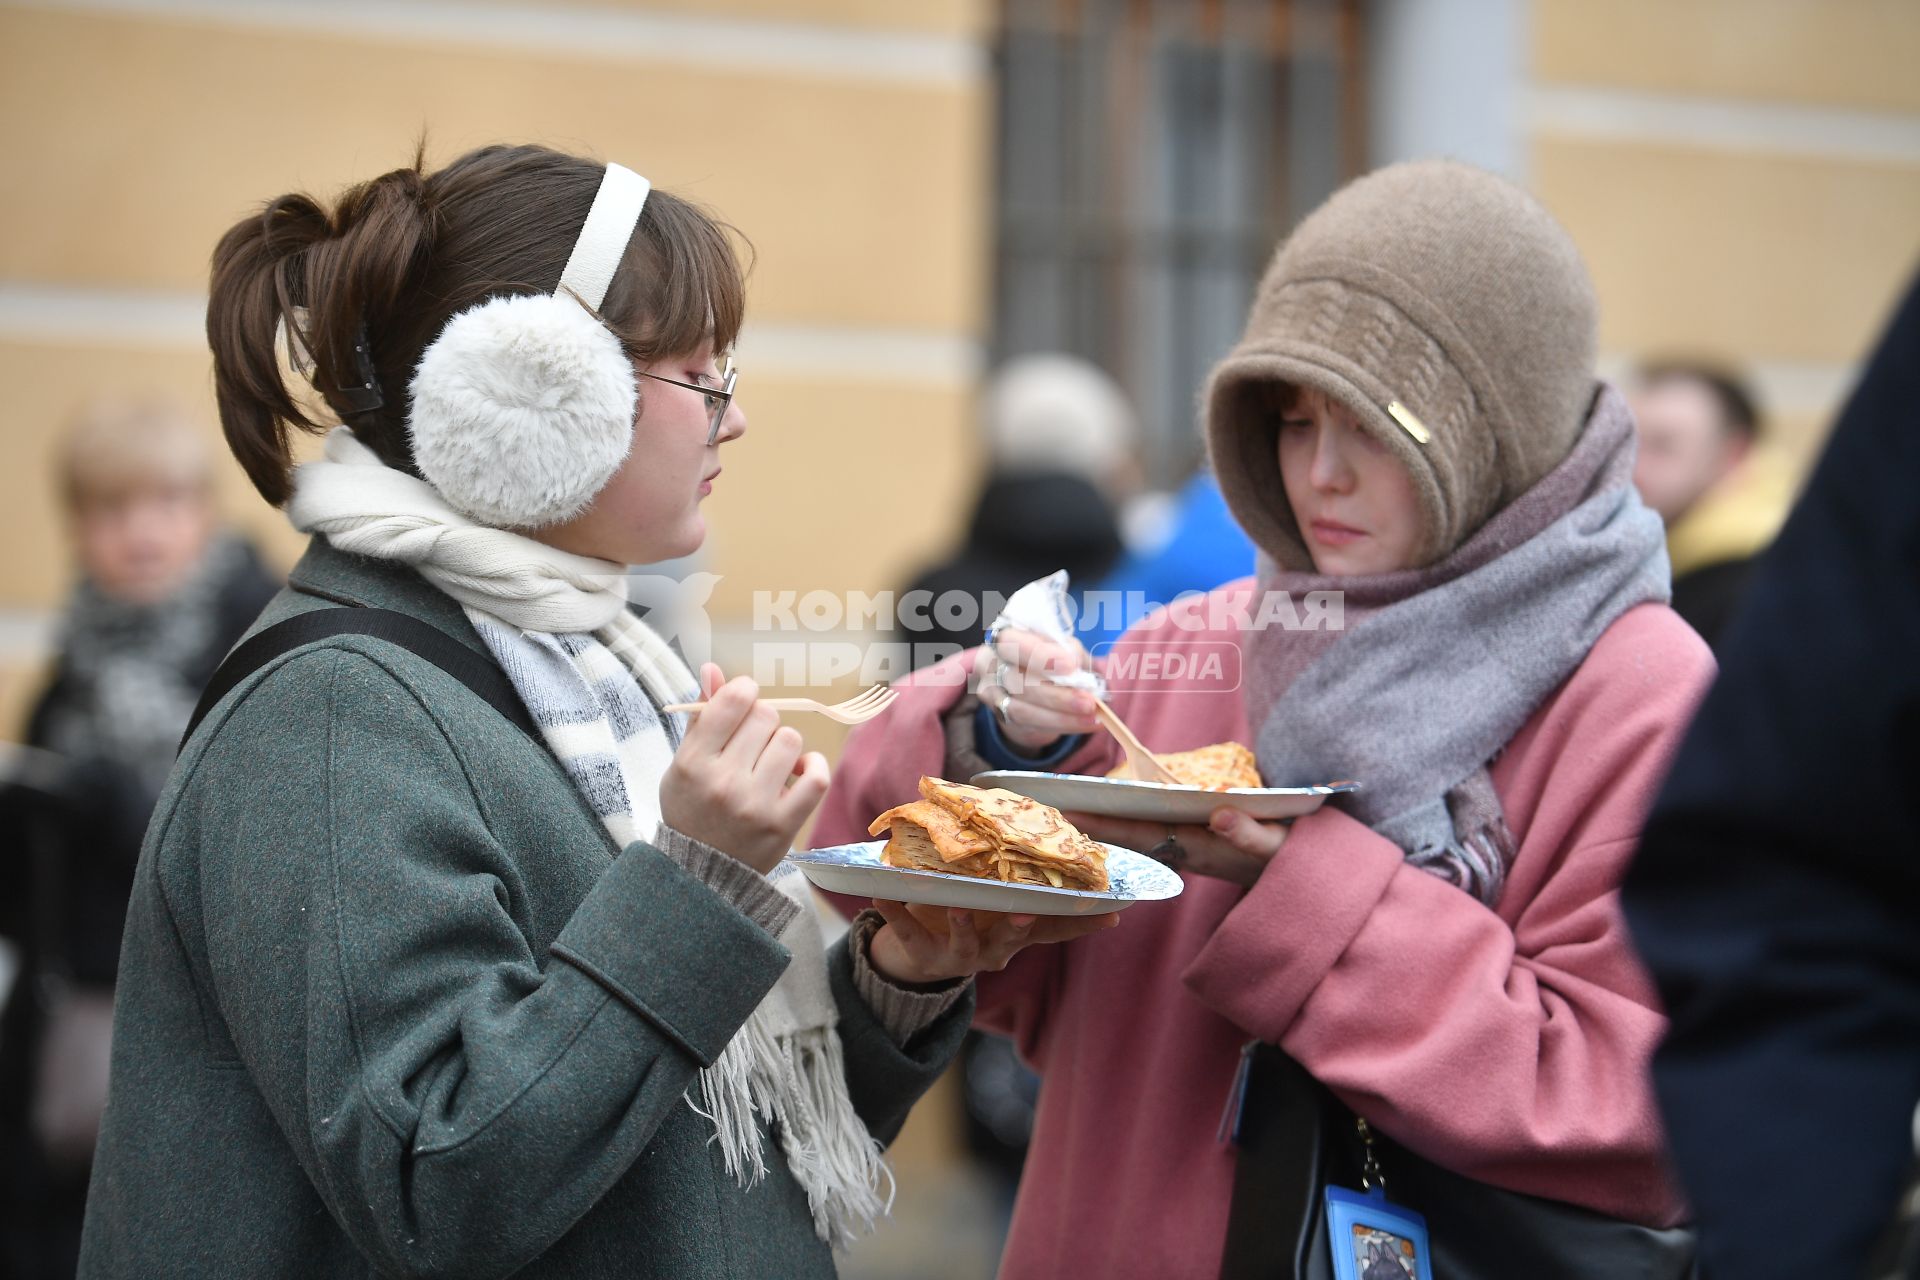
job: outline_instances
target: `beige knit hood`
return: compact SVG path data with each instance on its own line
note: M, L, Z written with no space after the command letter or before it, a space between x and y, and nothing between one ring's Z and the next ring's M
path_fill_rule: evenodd
M1209 448L1226 500L1251 539L1284 569L1312 567L1284 491L1277 457L1278 391L1284 385L1314 387L1345 406L1409 468L1422 509L1424 534L1416 565L1441 559L1567 456L1595 397L1596 302L1590 278L1568 234L1537 201L1506 179L1455 161L1421 161L1387 167L1346 186L1306 219L1280 248L1259 287L1243 338L1211 376L1204 401Z

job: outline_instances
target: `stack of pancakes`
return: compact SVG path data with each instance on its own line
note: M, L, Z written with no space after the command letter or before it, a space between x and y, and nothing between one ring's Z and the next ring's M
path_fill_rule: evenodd
M922 799L890 810L876 818L869 829L872 836L891 829L881 860L891 866L1079 890L1105 891L1109 887L1105 847L1080 833L1054 808L1003 789L985 789L923 776L918 786Z
M1155 751L1154 758L1177 778L1181 784L1219 791L1237 788L1259 788L1263 786L1253 751L1238 742L1224 742L1185 752L1162 754ZM1106 775L1111 778L1121 777L1126 767L1124 763Z

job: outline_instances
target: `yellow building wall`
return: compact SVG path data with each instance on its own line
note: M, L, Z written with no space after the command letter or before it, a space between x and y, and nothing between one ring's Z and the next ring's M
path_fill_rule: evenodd
M804 0L797 4L790 0L572 0L573 6L618 12L661 11L740 19L763 19L789 23L797 20L812 25L835 25L858 29L895 30L984 39L990 28L991 6L976 0ZM518 0L489 0L496 3L514 3Z
M73 405L95 392L161 390L197 408L215 434L209 367L196 316L217 236L267 198L296 189L322 196L407 161L424 133L430 166L487 141L536 141L620 161L717 210L753 244L747 331L739 351L749 435L724 455L726 471L708 507L720 623L743 618L756 589L890 589L953 538L978 463L970 420L972 375L986 310L990 87L985 76L986 0L669 0L648 6L607 0L569 5L615 38L514 42L489 23L503 14L553 12L473 0L431 30L354 26L318 4L280 11L217 0L162 14L85 3L0 5L0 147L11 172L0 209L0 513L0 616L44 620L57 608L71 573L48 480L54 437ZM285 566L302 543L231 468L221 483L226 509ZM40 656L15 643L0 655L0 717L11 734ZM912 456L914 485L883 483L884 463ZM171 320L128 333L122 318L158 306Z
M1531 185L1572 231L1593 270L1602 303L1603 351L1617 362L1656 353L1686 352L1733 360L1754 370L1771 410L1772 446L1804 466L1820 445L1857 367L1920 259L1920 4L1893 0L1531 0Z
M1914 57L1920 46L1920 7L1907 0L1534 0L1535 72L1545 80L1719 96L1743 100L1920 112L1920 76L1914 75Z

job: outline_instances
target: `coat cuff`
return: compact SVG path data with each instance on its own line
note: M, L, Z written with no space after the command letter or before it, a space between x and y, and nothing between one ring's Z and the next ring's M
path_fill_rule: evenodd
M965 693L941 718L945 744L945 777L954 780L966 780L982 772L999 769L1026 770L1050 770L1062 763L1088 741L1086 734L1062 738L1038 755L1028 755L1005 739L991 710L974 693Z
M997 768L1048 771L1054 769L1077 751L1087 740L1087 735L1064 736L1040 752L1031 754L1006 738L993 711L982 704L977 713L975 741L977 753Z
M704 1067L712 1063L783 973L792 956L782 945L697 878L652 847L638 842L628 846L600 879L552 944L549 954L583 972L652 1024Z
M941 722L945 744L942 775L950 780L965 781L980 773L996 767L982 756L977 748L977 716L983 705L974 693L963 693L959 700L942 715Z
M878 912L870 908L857 915L850 926L847 942L855 990L896 1045L904 1047L913 1036L930 1026L953 1007L965 993L970 980L958 979L938 987L916 989L895 984L872 966L869 951L871 939L885 920Z
M800 910L800 906L753 868L710 845L688 836L661 820L652 841L653 846L714 891L769 934L777 938Z

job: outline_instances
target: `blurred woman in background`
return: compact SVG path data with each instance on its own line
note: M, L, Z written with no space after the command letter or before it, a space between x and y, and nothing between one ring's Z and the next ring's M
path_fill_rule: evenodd
M63 765L59 795L13 787L4 813L12 850L0 926L23 955L0 1028L0 1143L4 1143L6 1257L15 1275L73 1275L89 1164L105 1093L110 1009L125 912L141 840L202 687L225 653L278 588L248 544L220 528L214 500L212 433L162 400L95 401L76 415L60 443L57 480L80 575L63 614L52 681L34 705L24 736L27 744L54 754Z
M1079 593L1118 563L1125 549L1120 511L1139 486L1138 426L1132 406L1114 380L1098 367L1078 357L1049 353L1019 356L996 369L982 391L979 420L989 466L969 517L964 544L950 557L919 572L902 594L925 592L917 617L895 639L916 645L916 667L976 645L1003 599L1029 580L1065 568Z

